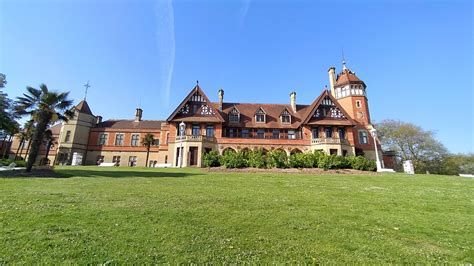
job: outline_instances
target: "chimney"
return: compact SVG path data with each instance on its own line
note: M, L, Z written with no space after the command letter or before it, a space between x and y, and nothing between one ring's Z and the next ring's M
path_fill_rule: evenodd
M296 109L296 91L295 93L294 91L290 93L290 104L293 111L294 112L298 111Z
M224 89L223 91L223 89L219 89L218 94L219 101L218 106L218 108L221 112L223 108Z
M335 67L330 67L328 71L329 76L330 88L331 95L336 98L335 91L334 87L336 83L335 71Z
M97 124L101 123L103 118L101 118L103 117L99 115L97 116L96 117L96 124Z
M143 110L141 108L137 108L136 110L135 117L135 122L138 122L142 120L142 114Z

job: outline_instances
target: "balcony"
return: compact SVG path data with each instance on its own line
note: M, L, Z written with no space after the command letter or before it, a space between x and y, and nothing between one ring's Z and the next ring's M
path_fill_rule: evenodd
M210 142L216 142L216 138L212 136L198 135L186 135L184 136L177 136L176 138L176 142L184 141L191 142L201 142L205 141Z
M320 145L331 144L346 145L350 145L348 141L349 140L337 138L313 138L311 144L314 145Z

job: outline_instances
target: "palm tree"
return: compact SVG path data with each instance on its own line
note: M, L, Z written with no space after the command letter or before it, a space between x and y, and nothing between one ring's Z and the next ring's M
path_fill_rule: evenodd
M20 139L20 143L17 149L15 156L15 160L17 160L18 156L18 154L20 154L20 158L23 151L24 145L26 141L31 140L31 139L33 132L33 126L34 120L30 119L25 124L22 131L19 133ZM29 146L31 145L28 145L27 149L26 154L28 154ZM30 141L29 144L31 143Z
M66 121L74 116L74 112L71 107L72 105L72 101L68 99L69 92L59 92L49 91L45 84L41 84L39 90L32 87L27 87L27 93L23 94L23 96L17 98L15 109L19 115L30 115L36 123L36 125L32 139L31 150L28 156L26 167L27 172L31 171L33 164L36 160L39 150L44 138L45 131L50 124L59 120Z
M44 144L46 148L46 151L45 156L42 161L43 161L42 165L46 165L46 162L48 162L48 158L50 150L53 145L53 141L55 140L53 136L52 131L49 129L45 131L44 138Z
M146 146L147 152L145 164L146 167L148 164L149 154L151 146L153 145L155 141L154 137L151 133L147 133L142 140L141 144L144 146Z

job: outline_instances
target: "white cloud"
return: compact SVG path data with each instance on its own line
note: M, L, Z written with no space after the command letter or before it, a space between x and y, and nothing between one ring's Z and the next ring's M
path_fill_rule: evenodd
M158 0L155 2L156 32L159 66L159 72L160 88L165 106L169 106L170 100L171 87L175 58L175 41L174 18L174 14L172 0Z

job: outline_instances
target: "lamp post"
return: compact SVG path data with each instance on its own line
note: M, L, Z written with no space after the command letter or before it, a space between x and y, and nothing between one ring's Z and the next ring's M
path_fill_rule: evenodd
M376 164L378 173L380 171L381 171L382 168L380 160L378 154L377 144L376 140L377 136L377 130L374 128L373 127L370 131L371 134L374 140L374 144L376 157Z
M182 121L179 125L180 138L180 142L179 157L179 167L182 168L182 164L183 158L182 160L183 154L183 142L185 130L185 123L183 122Z

